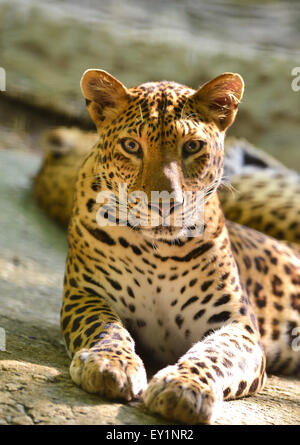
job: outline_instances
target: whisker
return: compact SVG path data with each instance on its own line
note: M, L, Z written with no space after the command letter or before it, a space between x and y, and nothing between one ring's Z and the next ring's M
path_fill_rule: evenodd
M229 191L233 193L239 193L237 189L233 186L229 178L230 177L222 177L221 180L220 187L226 188Z

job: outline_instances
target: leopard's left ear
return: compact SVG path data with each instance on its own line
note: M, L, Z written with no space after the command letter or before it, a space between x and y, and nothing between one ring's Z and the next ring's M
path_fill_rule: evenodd
M242 98L244 90L244 82L241 76L236 73L224 73L200 87L189 99L193 101L193 105L202 114L209 119L213 120L223 132L234 122L234 121L237 110L237 107Z
M80 85L87 104L87 107L91 117L95 123L97 127L101 127L104 121L111 120L127 106L131 95L125 86L118 80L110 74L105 71L96 69L88 69L83 74Z

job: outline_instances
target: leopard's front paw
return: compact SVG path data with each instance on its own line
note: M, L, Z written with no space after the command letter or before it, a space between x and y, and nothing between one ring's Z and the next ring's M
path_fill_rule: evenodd
M147 389L143 395L143 400L146 407L149 411L159 414L168 419L188 424L211 423L217 412L220 402L220 397L217 397L207 385L202 385L191 376L181 373L177 365L165 367L155 375L150 382Z
M142 361L139 356L132 352L129 354L127 351L126 356L118 355L115 353L105 351L81 350L75 354L70 367L70 373L73 381L89 393L97 393L109 399L122 399L128 401L140 397L147 385L147 379L145 369Z

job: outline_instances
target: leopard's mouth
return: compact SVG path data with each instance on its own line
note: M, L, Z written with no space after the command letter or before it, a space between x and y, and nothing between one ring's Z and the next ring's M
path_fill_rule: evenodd
M182 227L178 227L166 226L159 225L159 226L147 228L143 227L139 227L142 234L146 237L155 239L159 239L172 240L179 238L182 230Z
M154 240L158 240L172 242L176 242L176 240L182 240L188 238L200 236L202 235L204 226L204 219L194 215L193 209L190 209L187 217L183 217L179 212L175 213L175 212L165 218L160 217L153 226L148 222L153 220L146 215L145 219L137 224L133 221L128 221L127 224L130 228L142 234L147 238Z
M180 227L168 226L164 226L159 226L147 228L143 227L139 228L140 232L146 237L154 240L167 241L172 241L174 242L189 238L201 236L203 233L204 226L184 226Z

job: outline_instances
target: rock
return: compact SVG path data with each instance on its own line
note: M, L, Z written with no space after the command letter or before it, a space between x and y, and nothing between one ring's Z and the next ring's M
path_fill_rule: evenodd
M153 2L89 2L82 6L80 2L62 1L43 2L14 0L3 0L0 5L0 41L5 42L1 51L1 65L6 71L7 91L1 95L33 105L49 112L59 113L86 125L91 124L79 86L81 75L88 68L100 68L110 72L129 87L146 81L168 79L196 88L202 83L225 71L239 72L245 79L246 89L236 124L230 131L231 135L245 138L284 161L288 167L300 170L299 147L299 126L300 120L299 93L292 88L292 83L296 78L291 73L299 58L297 19L300 10L294 6L269 2L265 5L236 5L232 2L225 3L215 2L212 6L206 2L190 1L185 7L173 0L158 2L153 7Z
M84 425L88 424L107 425L162 425L166 423L163 419L149 415L139 404L112 403L97 396L86 393L72 383L68 371L70 361L65 351L60 335L59 320L65 257L67 251L66 234L49 220L36 205L31 196L31 178L38 169L40 159L37 155L12 151L0 150L0 281L1 297L0 334L5 330L6 338L5 350L0 351L0 425L65 424ZM300 384L296 379L290 378L270 377L265 389L257 396L225 403L222 412L215 423L219 424L300 424Z

